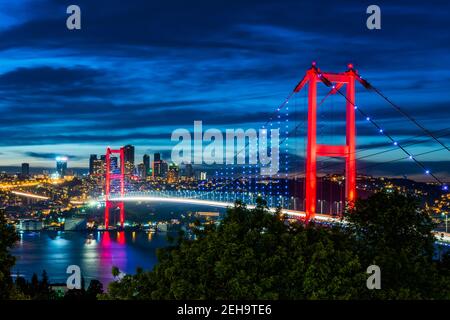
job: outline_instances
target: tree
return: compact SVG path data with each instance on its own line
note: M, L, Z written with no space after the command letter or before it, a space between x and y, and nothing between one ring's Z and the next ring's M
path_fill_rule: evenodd
M10 250L15 243L18 239L18 237L14 227L7 224L3 213L0 211L0 299L9 299L11 291L13 287L13 282L11 276L11 269L14 265L16 259L10 254Z
M226 217L218 226L210 225L196 231L197 240L180 239L177 245L158 251L159 262L153 271L129 275L118 281L111 283L109 289L109 297L116 299L321 299L326 298L345 299L357 297L360 290L365 289L365 276L357 255L349 247L350 237L339 228L328 228L312 224L304 227L301 223L288 223L280 213L275 214L269 213L264 202L259 200L257 207L251 210L241 203L236 203L235 207L228 210Z
M42 280L38 282L37 287L38 289L35 295L34 299L43 300L49 300L54 298L54 294L50 286L48 277L47 272L43 269L42 276Z
M33 297L37 295L38 295L39 291L39 281L38 277L36 273L33 273L31 280L30 289L30 295Z
M91 280L88 288L86 292L86 295L88 299L95 300L97 299L97 295L99 295L103 293L103 286L101 282L98 280L95 279Z
M111 271L114 278L116 278L120 275L120 271L118 267L117 266L113 266L112 269L112 271Z
M275 214L269 213L264 202L260 201L255 209L250 210L240 203L229 209L226 216L219 225L210 225L195 231L197 240L179 239L173 246L158 251L158 262L153 271L129 275L110 284L107 297L114 299L421 299L435 299L450 298L450 255L444 255L441 261L436 261L432 221L426 209L420 209L416 199L394 193L378 193L365 200L358 200L353 208L344 213L345 223L329 227L318 224L289 223L279 212ZM367 268L374 264L381 268L381 290L369 290L366 286Z
M360 258L362 263L366 268L370 265L378 265L381 270L381 276L382 290L371 290L365 293L371 298L396 299L419 299L442 298L448 297L450 293L449 287L445 285L448 281L448 277L443 272L439 272L439 265L443 263L434 260L435 244L435 239L432 231L434 227L430 213L425 209L420 208L417 199L396 193L378 192L366 200L358 200L354 208L347 211L344 216L348 223L348 229L354 239L355 250Z

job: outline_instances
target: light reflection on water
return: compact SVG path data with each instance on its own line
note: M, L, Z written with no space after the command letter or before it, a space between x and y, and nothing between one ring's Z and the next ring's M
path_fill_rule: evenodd
M113 266L117 266L124 273L135 273L137 266L147 270L152 269L156 262L156 249L167 246L167 233L148 234L144 232L96 232L90 235L86 233L72 232L54 232L44 231L42 232L30 232L22 233L12 253L16 258L16 264L13 270L13 275L22 275L29 279L34 272L40 276L43 270L47 271L52 283L65 283L67 279L66 269L70 265L78 265L81 269L87 287L91 279L98 279L105 285L113 280L111 270Z
M46 270L52 283L65 283L67 279L66 269L70 265L77 265L81 268L85 281L85 287L89 285L90 280L98 278L105 286L114 279L111 273L112 266L117 266L123 273L134 274L138 266L148 271L153 268L157 261L156 252L157 248L168 246L167 233L125 232L112 231L108 232L96 232L91 235L79 232L53 232L47 231L36 233L30 232L22 233L18 242L12 253L16 258L16 264L13 269L13 275L20 274L30 279L33 273L37 273L40 278L42 270ZM195 205L157 203L146 203L144 204L127 204L127 217L130 221L144 223L150 221L166 221L173 218L179 218L188 212L207 211L225 212L225 208L214 208ZM103 212L99 210L98 215L102 216Z

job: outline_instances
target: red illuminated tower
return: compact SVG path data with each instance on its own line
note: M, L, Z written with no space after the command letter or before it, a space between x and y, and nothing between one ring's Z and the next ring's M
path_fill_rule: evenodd
M119 207L120 211L120 224L123 229L124 223L124 204L122 201L118 202L110 201L111 185L112 180L120 180L120 196L123 197L124 195L125 172L124 151L123 147L118 150L113 150L108 147L106 153L106 175L105 198L105 219L104 217L105 225L105 229L108 230L109 226L109 209ZM120 154L120 174L111 173L111 154Z
M344 157L346 165L345 190L346 200L349 206L353 205L356 198L356 174L355 141L356 130L355 123L355 84L356 74L351 64L345 73L329 73L320 71L314 62L312 66L307 72L305 76L293 91L298 92L308 83L308 125L306 165L306 220L308 221L313 218L316 212L316 195L317 183L316 179L317 173L316 165L317 157L323 156ZM327 145L317 144L317 138L316 134L317 124L317 119L316 115L317 107L317 82L322 82L333 89L331 93L335 93L342 88L345 84L346 88L345 96L346 102L346 145Z

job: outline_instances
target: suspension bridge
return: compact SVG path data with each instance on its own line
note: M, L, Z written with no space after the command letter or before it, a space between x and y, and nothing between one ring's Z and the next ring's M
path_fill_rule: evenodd
M235 166L224 166L225 176L223 172L218 172L216 178L224 182L203 192L178 191L171 194L158 192L138 193L126 192L125 184L126 180L124 166L120 165L120 173L110 173L111 154L119 154L123 164L124 148L115 150L108 148L106 152L106 183L104 199L105 205L105 227L108 229L110 208L120 209L120 223L123 227L125 217L124 202L150 200L208 204L218 206L227 206L238 200L253 206L258 195L269 199L268 203L280 207L293 216L299 217L307 221L317 218L318 208L322 206L324 199L318 199L318 168L317 164L319 157L343 158L345 162L344 197L341 201L333 201L342 204L340 211L345 205L352 207L357 197L357 189L356 184L357 176L356 115L358 113L384 137L390 145L404 154L403 159L408 159L417 165L424 174L429 176L446 191L448 186L419 159L422 154L415 154L410 151L411 143L397 140L391 132L384 130L380 122L370 116L355 100L356 83L361 84L363 88L375 93L388 103L392 108L419 130L427 137L440 145L439 150L450 150L443 142L440 136L427 129L364 78L363 79L350 63L346 71L340 73L322 72L314 61L302 79L284 101L276 109L269 119L262 127L267 129L280 128L284 136L280 143L280 148L284 145L286 153L281 155L279 161L286 166L284 173L269 174L267 178L278 183L267 187L255 185L258 180L256 166L243 166L241 175ZM287 152L289 136L293 135L288 122L288 104L292 98L307 87L307 114L306 151L303 188L304 197L293 195L289 188ZM345 109L345 144L318 144L318 108L332 95L343 96ZM287 205L294 196L301 199L303 210L289 210ZM318 85L323 85L329 92L318 102ZM236 153L244 152L249 147L248 143ZM112 185L117 180L119 185L114 192ZM242 182L247 176L247 186ZM241 192L229 192L240 188ZM294 133L302 123L293 129ZM435 152L435 149L425 153Z
M125 217L125 202L148 201L194 204L222 207L232 206L238 199L252 208L258 197L265 198L271 211L281 208L282 212L292 217L308 221L313 219L331 222L336 222L339 215L346 206L352 207L358 196L357 183L357 162L374 156L378 156L397 151L401 153L401 157L372 164L374 166L407 160L417 166L418 172L426 176L445 191L449 189L443 178L439 177L422 159L425 155L437 152L450 152L449 147L442 141L450 135L447 128L437 131L430 131L391 99L361 76L352 64L348 64L346 71L338 73L322 72L314 61L302 78L283 102L271 113L269 118L260 128L269 130L280 129L281 137L278 147L282 150L277 160L282 170L262 176L259 170L261 165L224 165L213 177L215 184L207 187L200 184L196 190L156 191L137 192L127 187L127 175L124 163L124 148L115 149L107 148L105 157L106 165L104 196L95 200L105 203L104 224L108 230L111 211L119 210L120 224L123 228ZM375 94L420 133L407 139L397 139L394 130L388 130L362 106L356 103L356 84L361 84L363 89ZM345 110L345 137L341 143L319 143L323 127L318 114L323 109L322 105L333 96L341 97L340 106L331 108L333 112ZM385 140L387 149L369 154L359 155L363 151L370 150L370 147L357 150L356 139L357 114ZM345 167L343 176L338 185L324 182L318 170L327 171L343 162L334 161L325 165L319 162L321 158L344 159ZM294 106L294 116L303 116L304 120L293 126L289 120L289 103L302 92L306 95L307 110L296 111ZM297 136L304 136L304 159L302 163L288 162L292 151L300 147L294 142ZM431 141L440 148L417 152L413 151L412 146ZM114 154L120 157L120 165L112 170L111 159ZM236 156L242 152L246 153L250 147L248 143L236 152ZM324 196L323 188L330 188L330 197ZM294 165L294 175L290 171ZM298 133L303 127L305 132ZM335 131L332 136L339 136Z

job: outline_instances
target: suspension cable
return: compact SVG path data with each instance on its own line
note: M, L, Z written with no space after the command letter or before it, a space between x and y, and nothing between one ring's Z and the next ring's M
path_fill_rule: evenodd
M359 74L356 74L359 81L366 89L371 90L372 90L385 100L387 102L398 112L413 123L420 129L438 143L442 146L448 151L450 152L450 148L447 146L434 135L431 131L427 129L422 125L415 119L405 111L396 104L384 94L379 89L375 87L366 80L362 78Z
M380 133L384 134L393 144L399 148L412 160L425 171L425 173L433 177L439 184L444 185L444 183L435 175L428 169L410 153L400 144L389 134L384 131L379 124L369 117L367 113L366 113L352 101L348 98L346 94L342 93L340 89L333 85L331 81L325 77L322 73L319 72L318 75L319 78L326 86L331 87L338 93L345 98L347 102L351 104L358 112L366 118L366 120L376 127Z

